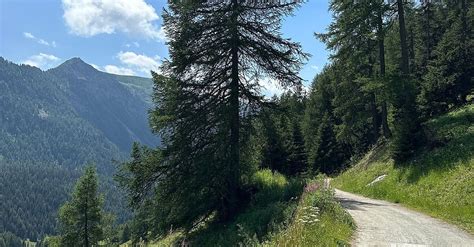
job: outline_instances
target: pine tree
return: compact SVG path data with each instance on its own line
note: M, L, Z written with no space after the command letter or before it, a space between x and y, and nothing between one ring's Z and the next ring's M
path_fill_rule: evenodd
M350 151L344 149L344 145L337 140L335 130L337 122L342 122L334 116L334 102L336 87L334 78L335 70L332 65L323 70L320 74L316 76L313 82L311 92L307 103L303 121L303 133L308 161L309 166L313 172L321 172L329 174L339 171L347 162Z
M424 1L416 11L415 27L416 31L415 40L415 58L414 69L416 78L421 81L423 76L426 74L429 61L434 58L434 51L437 44L443 35L446 18L444 8L441 3L434 1Z
M103 200L98 193L98 180L95 167L89 164L85 169L83 176L77 182L73 192L71 200L65 203L59 210L59 218L61 225L61 246L83 246L87 247L96 245L102 237L101 220L102 222L102 208Z
M392 156L396 163L404 162L411 157L419 146L421 146L424 140L420 117L417 111L416 98L417 90L411 77L409 59L409 53L407 37L407 32L405 22L404 0L397 0L397 8L400 43L400 75L393 78L393 84L395 89L394 102L395 109L394 114L394 135L391 147Z
M294 175L300 174L309 170L307 166L307 157L301 128L299 122L293 122L291 127L292 131L292 137L288 160L288 169L287 174Z
M472 25L467 24L473 22L472 13L469 17L468 12L470 5L468 1L464 0L449 4L449 11L447 21L450 25L435 48L433 54L433 59L428 62L428 70L422 81L420 94L418 98L422 110L427 117L439 114L445 112L451 107L465 103L467 95L472 92L474 83L473 79L474 73L474 44L472 41Z
M130 240L131 238L131 234L130 229L128 225L129 224L126 224L121 232L120 238L120 242L123 243L124 243Z
M281 120L277 122L277 118L281 117L279 113L277 116L276 109L265 109L260 116L262 124L261 128L263 133L260 137L264 142L262 153L262 159L261 168L269 168L273 171L277 171L283 174L285 173L285 166L287 165L288 155L287 151L285 148L284 142L280 128L278 123L281 124Z

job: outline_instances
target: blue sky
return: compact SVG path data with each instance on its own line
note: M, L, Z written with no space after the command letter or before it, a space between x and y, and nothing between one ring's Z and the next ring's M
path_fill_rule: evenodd
M45 69L51 68L72 57L79 57L101 70L113 73L130 74L149 77L148 71L158 66L161 59L167 56L167 50L161 29L161 12L167 0L0 0L0 56L17 63L26 63ZM313 32L324 32L331 20L331 15L328 11L328 2L324 0L310 0L284 21L282 30L285 36L302 44L304 51L311 54L311 58L301 71L301 75L306 81L307 86L318 71L328 62L328 53L325 49L323 44L314 38ZM267 88L271 92L279 90L275 88Z

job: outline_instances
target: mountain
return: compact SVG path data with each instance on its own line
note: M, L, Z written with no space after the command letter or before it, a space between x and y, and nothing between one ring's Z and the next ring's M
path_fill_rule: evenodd
M8 231L22 238L35 238L54 233L56 212L59 206L67 197L73 183L85 163L94 162L97 166L101 177L102 189L107 199L106 208L118 214L121 219L126 215L120 193L111 179L115 169L112 160L124 160L128 155L131 145L135 141L151 146L159 145L159 139L150 132L147 119L147 112L151 105L152 80L147 78L114 75L99 71L79 58L70 59L57 67L46 71L26 65L17 65L0 57L0 141L0 218L0 232Z
M98 71L90 65L85 63L80 58L74 58L65 62L56 68L47 71L57 77L67 80L68 86L68 97L71 104L81 118L85 119L104 134L107 138L119 147L123 151L128 152L133 142L136 141L155 147L158 143L156 137L152 135L149 127L148 129L147 113L150 103L149 98L143 94L151 92L146 89L151 90L151 79L145 79L149 83L138 89L131 86L131 83L124 83L120 81L130 82L130 77L123 77Z

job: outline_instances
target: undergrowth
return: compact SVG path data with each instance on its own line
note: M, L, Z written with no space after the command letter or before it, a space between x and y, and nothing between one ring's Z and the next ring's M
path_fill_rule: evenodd
M324 189L322 176L306 183L302 179L294 178L288 178L278 173L267 170L261 170L253 175L250 184L256 191L247 207L229 223L209 222L187 235L177 232L171 233L160 240L152 243L147 246L179 246L184 243L193 246L338 246L347 245L354 229L354 225L350 217L334 199L332 190Z

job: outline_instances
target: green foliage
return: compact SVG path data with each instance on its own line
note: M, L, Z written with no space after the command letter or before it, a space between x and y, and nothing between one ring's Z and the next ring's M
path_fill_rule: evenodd
M396 78L394 84L395 95L393 105L395 106L394 115L394 135L391 144L391 154L396 163L403 163L413 156L416 151L425 143L425 138L418 112L416 107L416 90L413 81L405 78Z
M128 224L125 224L125 226L123 228L120 232L120 243L123 243L128 242L131 238L131 232L129 227Z
M355 228L353 221L349 215L334 198L334 191L323 188L323 176L308 182L302 195L303 184L301 180L291 179L289 180L280 174L269 170L262 170L255 173L252 177L251 184L258 190L249 205L233 221L226 223L211 223L203 225L186 237L176 232L168 235L158 242L150 243L150 246L176 246L183 243L200 246L334 246L347 245Z
M85 168L84 173L79 179L72 194L71 200L65 203L59 210L59 220L61 224L61 245L66 246L85 246L87 247L96 245L103 237L103 231L102 227L103 219L102 206L103 202L103 198L98 195L98 180L95 167L90 165Z
M335 16L326 34L315 34L332 52L332 63L315 78L309 97L303 126L306 148L309 162L313 169L328 173L340 171L350 158L358 158L377 142L381 134L386 138L391 138L391 154L397 163L403 163L412 157L425 140L422 122L434 115L439 114L467 102L466 96L472 93L472 50L471 28L472 18L471 3L465 0L456 2L426 2L418 5L406 4L401 0L397 1L396 9L386 5L383 1L356 3L338 0L332 0L329 5ZM393 128L394 135L392 139L390 128Z
M41 244L42 246L47 247L61 247L61 237L59 236L46 236L43 240Z
M432 54L433 58L428 62L427 71L422 80L421 87L421 91L418 100L420 107L426 116L438 115L445 112L453 107L459 106L467 101L466 97L473 89L474 63L473 59L474 55L474 43L472 40L472 25L468 24L474 22L472 11L468 11L472 3L464 0L448 4L448 10L447 21L450 25L441 37Z
M166 237L158 243L158 246L165 244L169 245L176 245L183 241L190 243L197 246L236 246L240 245L249 246L255 246L267 241L276 233L280 231L290 224L293 218L295 210L297 206L297 199L301 195L303 187L303 181L299 179L288 179L284 176L278 173L267 169L256 172L251 178L249 186L256 191L249 204L242 205L242 210L232 221L224 222L209 221L201 225L187 236L181 236L181 238L174 238L173 244L168 243L170 237Z
M313 172L332 173L336 172L347 163L348 155L346 152L344 143L337 140L337 130L336 121L338 121L334 115L334 110L333 101L335 93L334 86L332 79L336 70L326 67L322 74L318 75L313 82L313 87L308 100L303 122L303 132L305 140L305 146L307 153L309 165Z
M474 128L472 124L474 119L474 105L471 104L431 120L427 124L428 128L436 135L432 138L443 141L436 146L431 147L427 146L425 150L416 154L414 158L401 166L395 166L387 146L382 146L372 151L352 168L333 180L333 185L344 190L362 194L368 196L400 203L456 224L471 232L474 232L474 195L473 191L474 185ZM379 176L384 174L388 175L385 179L371 186L366 186Z
M66 199L72 185L71 181L75 180L79 174L57 165L51 165L39 163L28 163L4 161L0 161L0 199L0 232L7 231L14 233L24 239L41 239L44 234L56 233L56 222L57 210L62 202Z
M0 247L23 247L23 241L18 237L12 233L10 232L1 232L0 235Z
M258 154L258 166L280 172L280 173L291 176L300 175L308 171L306 152L304 145L301 123L304 112L306 98L299 93L287 92L278 97L274 97L271 102L271 106L263 109L254 121L253 126L256 130L253 134L254 142L258 142L256 149L252 150L253 154Z

